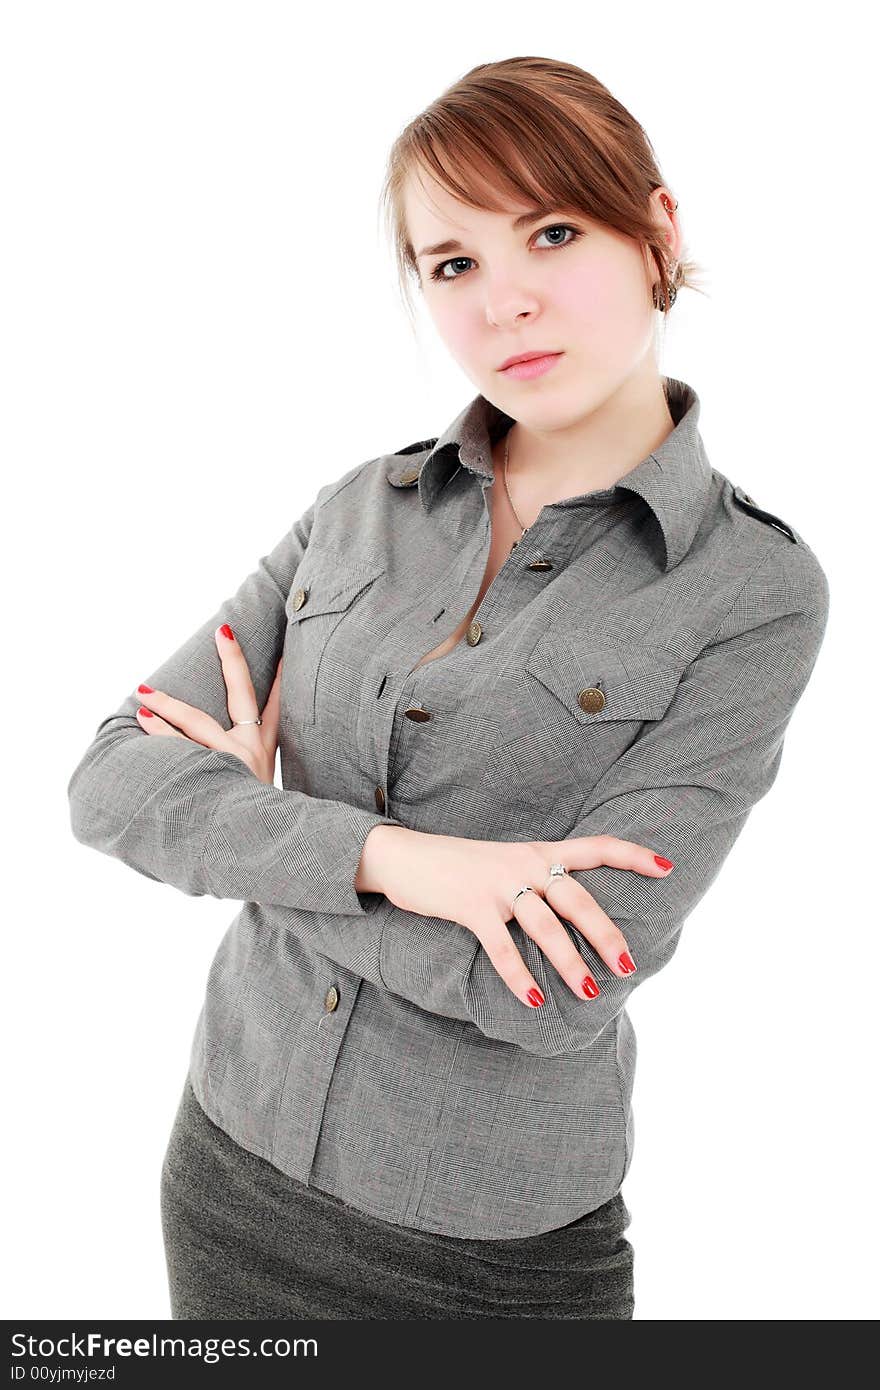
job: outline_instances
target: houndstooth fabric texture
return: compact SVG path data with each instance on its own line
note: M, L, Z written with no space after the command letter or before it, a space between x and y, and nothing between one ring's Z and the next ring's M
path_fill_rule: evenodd
M149 737L136 722L136 692L102 721L68 783L75 838L180 891L242 902L212 961L188 1070L201 1107L229 1136L285 1173L386 1221L475 1240L530 1236L564 1225L606 1202L619 1190L633 1157L635 1037L625 1005L630 993L672 959L685 921L714 880L753 807L776 780L788 721L811 675L826 629L829 593L824 570L803 537L710 465L698 428L700 398L686 382L664 379L675 429L613 487L547 504L495 577L476 614L481 635L420 667L415 663L454 630L477 594L489 553L492 446L514 421L478 394L440 436L360 464L328 484L232 595L146 680L231 726L214 630L228 621L245 653L261 709L283 654L280 727L281 787L262 784L239 759L188 740ZM657 880L605 866L573 874L624 932L638 971L618 978L570 923L562 924L602 989L598 999L578 1001L513 917L507 928L547 999L543 1008L526 1008L501 980L475 936L456 923L400 909L382 895L353 889L365 837L379 823L484 840L560 840L605 832L642 843L675 862L674 872ZM606 698L596 712L578 694L598 685Z

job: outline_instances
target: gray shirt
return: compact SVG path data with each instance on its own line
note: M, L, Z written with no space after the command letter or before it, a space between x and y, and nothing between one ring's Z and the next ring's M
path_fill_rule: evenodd
M448 654L416 666L468 613L484 574L490 543L491 447L513 420L479 394L440 436L360 464L329 484L201 628L146 680L231 726L214 631L225 620L243 648L261 709L283 653L280 725L282 788L262 783L241 760L183 738L151 737L136 722L136 690L100 723L68 785L76 839L181 892L242 901L212 963L189 1059L193 1090L210 1118L240 1144L286 1173L386 1221L475 1240L531 1236L570 1222L614 1196L632 1162L635 1035L625 1006L630 993L672 959L685 920L714 880L752 808L777 776L786 726L817 659L828 615L828 581L802 536L710 466L698 429L699 399L687 383L665 379L674 431L613 487L547 504L494 578L464 638ZM602 991L578 1000L513 916L507 928L547 1000L539 1009L523 1005L496 972L478 939L459 924L398 908L382 895L353 889L366 834L383 822L482 840L556 840L605 832L644 844L674 862L674 871L658 880L606 866L573 873L624 933L638 970L617 977L573 926L562 924Z

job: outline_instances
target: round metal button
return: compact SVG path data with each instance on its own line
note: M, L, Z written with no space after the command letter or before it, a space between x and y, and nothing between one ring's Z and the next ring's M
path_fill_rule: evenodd
M482 636L482 628L479 622L474 621L470 625L467 631L466 638L467 644L473 647L478 644Z
M299 610L307 600L307 590L300 588L295 591L292 597L291 607L295 610Z
M377 809L380 813L384 813L386 804L384 792L382 786L376 786L374 793L374 798Z
M409 485L419 477L420 467L410 467L399 477L399 482L404 485Z
M336 1009L339 1001L339 995L337 989L332 986L327 991L324 1001L324 1011L331 1012Z
M602 710L606 703L604 692L599 687L590 687L580 692L578 696L578 703L583 710L588 713L596 713Z
M412 706L403 711L406 717L416 722L426 722L432 718L431 713L419 706Z

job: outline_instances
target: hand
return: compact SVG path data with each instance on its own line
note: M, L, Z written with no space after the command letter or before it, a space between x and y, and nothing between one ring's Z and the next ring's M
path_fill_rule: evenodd
M512 919L537 943L574 994L581 1000L594 997L601 991L559 920L568 921L594 948L613 973L625 977L636 968L622 932L576 879L567 876L549 880L549 865L561 861L569 871L591 869L603 864L657 878L666 877L671 870L658 864L653 850L631 841L608 835L585 836L554 842L496 842L418 832L400 826L376 826L367 837L371 879L393 903L403 909L456 922L477 936L496 970L514 994L530 1007L539 1007L545 1000L505 925ZM527 883L538 891L519 895L512 910L513 896Z
M147 711L138 710L137 717L142 729L154 736L186 737L209 748L233 754L241 759L261 781L273 785L279 727L281 659L264 709L260 715L247 661L228 624L222 624L214 633L227 690L227 708L232 721L262 718L262 725L251 724L226 730L209 714L168 694L139 685L138 692Z

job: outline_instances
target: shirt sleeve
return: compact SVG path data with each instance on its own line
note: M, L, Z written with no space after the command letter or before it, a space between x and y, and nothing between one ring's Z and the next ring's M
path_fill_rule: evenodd
M606 833L635 841L672 860L675 868L659 880L607 866L571 872L623 932L638 969L626 978L615 975L579 931L563 920L563 927L601 988L598 998L579 1001L514 917L507 922L512 939L545 995L545 1005L530 1010L511 992L472 933L455 924L393 907L381 916L380 971L387 988L433 1012L474 1023L485 1034L547 1057L586 1050L618 1015L632 991L670 962L684 923L717 876L753 806L768 792L778 774L787 724L810 678L824 635L828 609L828 583L811 552L771 580L756 573L744 587L714 639L688 667L663 718L650 724L590 793L570 838Z
M355 891L354 883L367 834L378 824L403 824L391 816L263 783L236 755L209 749L188 738L150 736L134 717L140 702L135 692L101 723L67 784L72 830L77 841L118 859L146 877L172 885L186 894L275 904L308 912L369 917L382 896ZM247 660L259 708L264 708L282 654L287 622L285 605L295 572L306 550L323 488L315 501L215 613L149 677L145 683L210 713L225 728L230 728L226 687L214 634L220 623L229 622Z

